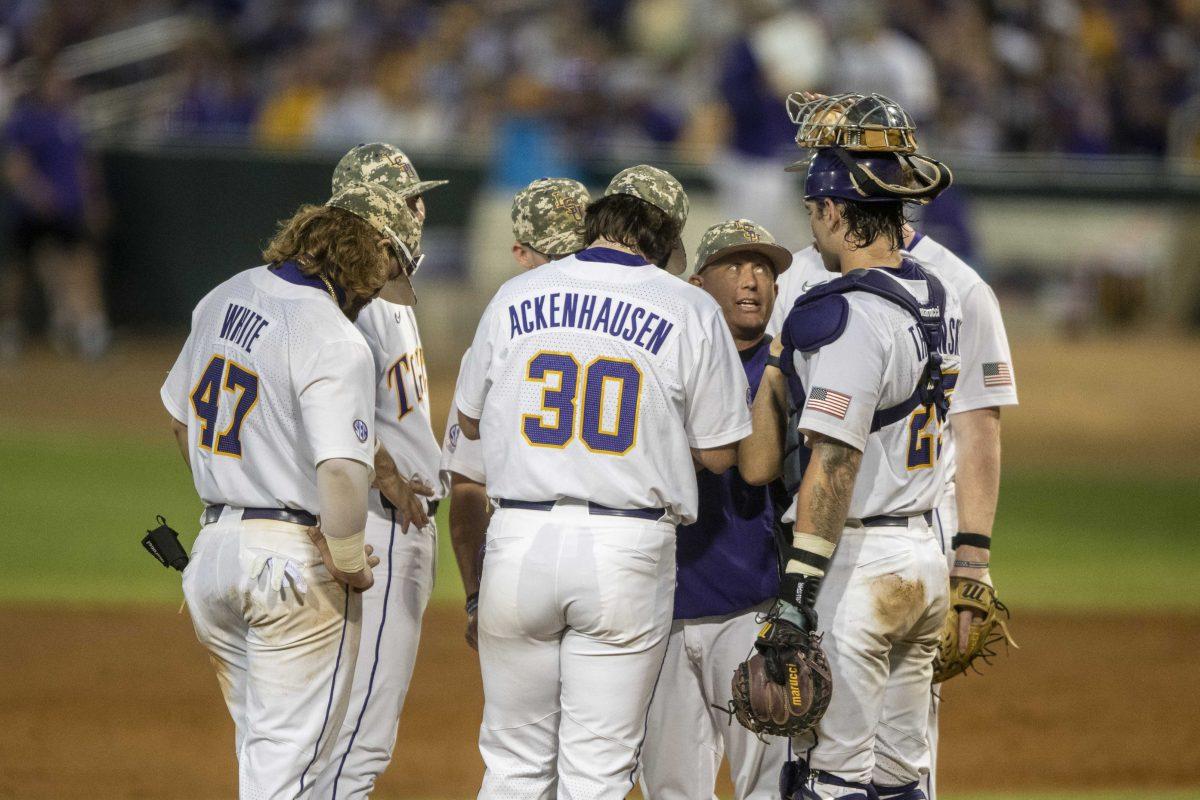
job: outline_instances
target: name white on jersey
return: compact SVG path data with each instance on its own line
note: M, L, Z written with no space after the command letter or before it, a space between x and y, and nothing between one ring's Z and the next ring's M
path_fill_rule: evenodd
M647 264L633 266L568 256L506 282L486 310L461 371L455 405L468 416L480 419L488 488L492 497L540 501L575 497L618 508L668 507L685 523L694 519L697 509L695 473L689 448L712 448L735 442L749 434L748 387L734 344L715 301L708 294Z
M316 464L333 457L373 464L374 366L364 339L323 290L289 282L265 266L241 272L212 290L194 309L190 335L159 393L170 415L188 426L190 462L197 493L206 504L222 503L239 507L286 507L320 513L316 484Z

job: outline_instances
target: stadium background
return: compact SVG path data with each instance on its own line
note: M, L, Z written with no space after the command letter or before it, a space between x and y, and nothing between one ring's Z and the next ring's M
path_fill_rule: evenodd
M957 190L928 209L920 225L967 257L998 288L1012 340L1022 404L1004 415L1004 476L997 527L996 578L1022 645L985 673L948 684L942 765L949 800L1200 797L1200 700L1191 665L1199 645L1200 429L1194 418L1200 367L1200 3L1087 0L820 2L669 0L468 3L407 1L0 2L0 115L14 114L38 62L51 57L75 88L72 107L102 168L111 221L98 241L114 344L104 358L83 361L46 343L45 297L31 289L19 299L28 337L0 350L0 798L227 797L235 784L231 726L209 665L180 606L178 575L155 566L136 542L159 512L192 539L199 508L158 404L157 389L183 338L191 305L219 279L253 264L274 223L301 202L323 199L336 156L359 140L391 140L412 153L422 176L453 181L428 196L427 261L417 281L436 425L444 420L456 362L491 291L512 272L507 214L512 191L541 175L575 175L597 190L617 168L645 160L676 170L694 200L685 240L693 246L706 225L733 213L761 219L792 247L807 243L786 163L795 158L780 89L876 90L893 96L917 116L923 145L956 168ZM439 799L473 796L482 769L475 746L481 699L476 658L462 641L461 588L444 534L438 582L394 760L377 796Z

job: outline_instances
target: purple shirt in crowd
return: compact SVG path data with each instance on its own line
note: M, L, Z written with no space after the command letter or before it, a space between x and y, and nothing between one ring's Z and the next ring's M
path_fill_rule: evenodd
M774 535L775 525L787 505L786 494L778 481L767 487L752 486L743 481L736 468L719 475L703 470L697 476L700 503L697 522L677 529L677 578L674 619L689 619L737 613L777 596L779 588L778 559ZM752 394L756 394L769 354L770 337L765 337L760 343L740 353Z
M75 222L81 221L84 214L85 196L84 178L86 166L86 152L83 134L73 116L68 112L32 99L25 99L16 105L2 133L5 150L20 149L27 154L36 169L50 184L54 192L55 208L54 219ZM28 216L43 217L17 201L19 212Z

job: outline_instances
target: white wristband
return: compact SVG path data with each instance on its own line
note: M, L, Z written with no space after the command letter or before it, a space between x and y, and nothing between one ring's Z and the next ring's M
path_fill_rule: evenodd
M831 558L836 547L835 543L814 534L797 531L793 531L792 545L793 549L810 553L825 559ZM811 564L792 558L787 561L785 567L785 573L807 575L818 577L824 577L825 570Z
M325 537L334 566L343 573L352 574L362 571L366 567L365 542L365 530L344 538Z

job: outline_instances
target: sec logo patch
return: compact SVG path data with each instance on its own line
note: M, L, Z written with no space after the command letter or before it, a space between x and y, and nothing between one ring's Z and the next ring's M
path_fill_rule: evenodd
M456 449L460 434L460 428L457 423L453 423L450 428L449 433L448 450L453 453Z
M366 442L369 434L368 426L362 419L356 419L353 424L353 429L356 436L360 442Z

